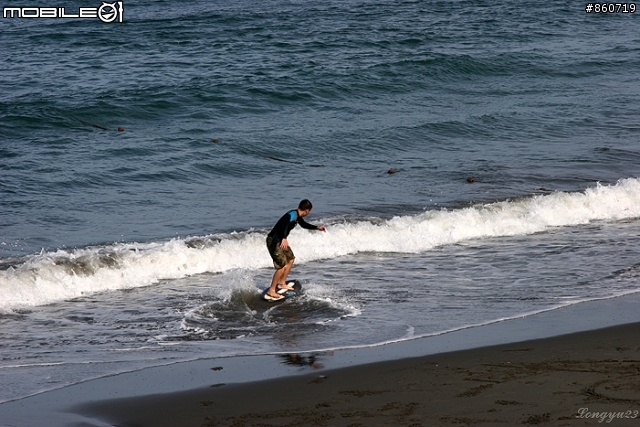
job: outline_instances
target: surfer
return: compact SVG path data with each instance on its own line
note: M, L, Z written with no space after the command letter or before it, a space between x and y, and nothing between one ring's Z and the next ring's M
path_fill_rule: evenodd
M287 238L291 230L298 224L304 229L326 231L325 226L318 226L307 223L303 218L309 214L312 208L312 204L309 200L305 199L299 203L298 209L291 210L284 214L269 233L266 240L268 250L273 260L275 271L270 287L265 295L265 299L273 301L279 300L285 297L277 293L278 289L294 290L285 282L295 259L295 257L288 243Z

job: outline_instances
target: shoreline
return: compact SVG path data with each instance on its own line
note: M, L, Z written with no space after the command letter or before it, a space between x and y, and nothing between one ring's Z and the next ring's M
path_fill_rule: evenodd
M0 426L23 426L60 425L108 426L113 424L100 421L105 414L82 415L89 406L105 404L114 399L124 399L132 405L141 404L147 399L160 398L162 394L175 397L187 393L199 393L219 390L223 395L235 388L251 389L265 383L295 382L311 376L329 375L342 369L367 372L374 364L388 365L407 362L419 358L436 358L444 354L455 355L463 352L480 353L486 349L502 345L518 346L524 342L533 344L535 340L554 339L548 337L571 336L573 341L579 333L591 334L601 340L610 339L601 330L617 325L630 325L629 348L640 348L640 327L640 313L637 309L640 299L640 293L613 298L585 302L532 315L459 330L439 335L373 347L338 350L330 352L307 353L286 361L283 354L204 359L150 368L93 380L0 405ZM140 419L134 425L145 425ZM144 419L144 411L138 415ZM160 407L169 406L163 402Z
M121 427L144 427L199 426L203 427L242 426L430 426L547 425L570 426L610 423L623 426L638 425L640 416L640 381L636 378L640 365L640 322L549 338L375 363L248 383L217 385L184 392L107 400L73 408L90 419Z

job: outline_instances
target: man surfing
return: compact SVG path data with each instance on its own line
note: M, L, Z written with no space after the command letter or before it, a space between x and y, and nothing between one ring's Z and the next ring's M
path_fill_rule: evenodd
M312 208L310 200L304 199L299 204L298 208L287 212L282 216L267 236L266 242L268 250L273 260L275 271L270 287L263 297L269 301L277 301L286 297L278 293L278 290L294 290L286 284L286 280L294 262L295 257L288 243L287 238L291 230L298 224L304 229L326 231L325 226L317 226L307 223L303 218L309 214Z

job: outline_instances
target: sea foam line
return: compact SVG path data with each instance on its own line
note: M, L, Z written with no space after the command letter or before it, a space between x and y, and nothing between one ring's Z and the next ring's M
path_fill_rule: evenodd
M334 258L360 252L387 252L416 253L466 240L537 233L556 227L584 224L597 220L616 220L640 217L640 179L628 177L611 186L597 185L582 192L566 193L562 192L485 204L454 210L434 210L411 216L399 216L385 220L349 222L329 225L327 233L311 232L297 228L291 233L290 240L295 250L298 263ZM253 270L272 266L265 247L265 233L256 231L243 232L192 238L177 238L169 241L144 244L114 244L108 246L46 252L29 257L24 263L0 272L0 313L106 291L146 286L168 279L176 279L207 272L219 273L235 269Z

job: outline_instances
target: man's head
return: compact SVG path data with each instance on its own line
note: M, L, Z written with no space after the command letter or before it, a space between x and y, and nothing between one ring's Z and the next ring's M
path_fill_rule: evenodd
M307 199L305 199L300 202L298 207L299 215L303 217L307 215L308 215L312 208L312 203Z

